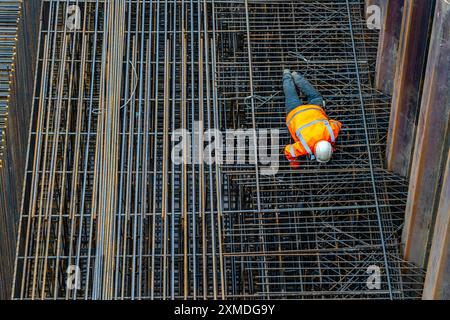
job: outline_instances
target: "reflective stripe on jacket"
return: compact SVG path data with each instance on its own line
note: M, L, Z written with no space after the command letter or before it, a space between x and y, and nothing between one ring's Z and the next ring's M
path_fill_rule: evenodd
M329 119L321 106L313 105L305 105L297 108L290 112L286 119L286 123L291 134L296 143L286 146L285 150L285 154L288 160L294 160L299 157L309 155L314 158L314 149L317 143L324 140L328 141L334 145L341 129L342 125L340 122Z

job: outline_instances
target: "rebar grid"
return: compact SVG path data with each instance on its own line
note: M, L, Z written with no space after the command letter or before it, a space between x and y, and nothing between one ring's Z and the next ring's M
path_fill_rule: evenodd
M226 255L242 261L235 274L243 275L251 265L252 277L258 277L257 289L238 286L238 290L249 290L261 297L298 298L309 297L332 298L342 294L341 298L403 298L409 284L402 283L399 260L399 238L407 191L407 183L383 170L384 152L389 114L389 99L372 89L371 81L376 51L376 34L369 34L362 18L361 1L305 1L298 5L291 1L241 1L241 5L217 5L217 20L220 32L218 71L219 87L224 88L222 103L227 113L234 115L226 125L235 128L241 126L259 129L270 127L279 129L285 125L285 109L280 76L285 67L301 71L316 85L327 101L327 113L344 124L337 153L331 164L318 166L315 162L303 161L294 172L286 161L276 177L260 178L250 166L246 168L229 166L222 168L227 180L246 196L230 217L224 216L224 225L228 227L230 236L225 239ZM381 291L372 291L367 288L365 272L373 265L381 267L384 277ZM297 263L299 273L295 280L286 281L287 261ZM355 255L328 260L330 256L348 253ZM252 90L253 104L248 103L248 94ZM285 131L285 144L290 142L289 133ZM420 295L420 287L413 287L414 294Z
M16 48L18 24L20 16L22 0L6 1L8 0L1 0L0 3L0 169L3 165L3 156L5 147L6 135L6 131L8 123L8 111L10 99L11 85L16 53Z
M383 170L384 149L389 115L389 98L372 89L371 81L376 51L376 34L367 32L361 16L363 1L251 1L161 0L81 1L45 0L43 8L34 112L17 256L13 297L19 299L230 299L418 298L421 292L422 272L402 261L398 249L407 189L406 181ZM197 133L210 129L279 129L282 133L282 145L290 140L284 122L284 104L281 93L281 74L284 66L304 72L325 96L329 115L345 124L332 164L319 166L311 161L302 161L299 169L294 169L283 159L277 176L260 175L260 164L237 165L206 162L177 164L171 160L175 130L182 129ZM82 19L79 30L67 29L67 5L79 5ZM381 289L372 291L367 285L367 270L372 265L381 269ZM202 148L194 148L191 154L205 157Z

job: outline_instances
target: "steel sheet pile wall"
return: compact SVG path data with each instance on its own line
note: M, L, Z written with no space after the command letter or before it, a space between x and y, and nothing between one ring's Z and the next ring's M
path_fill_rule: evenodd
M316 298L416 298L421 294L422 272L403 263L398 251L399 230L402 223L407 189L405 181L382 170L384 148L389 117L389 98L372 89L371 79L375 61L377 35L366 33L362 15L363 1L225 1L184 0L108 1L70 1L80 7L82 17L79 31L66 29L67 1L47 0L44 4L35 106L25 193L19 238L14 297L21 299L111 299ZM262 164L232 165L203 161L193 164L172 162L173 147L179 143L174 133L178 128L195 132L190 141L194 147L199 133L212 129L255 129L257 134L263 129L274 128L281 130L283 143L290 141L284 122L284 105L281 91L281 73L284 66L304 72L325 95L330 116L345 123L336 158L327 166L305 161L295 170L282 158L279 173L274 176L262 176ZM367 271L375 268L381 271L380 289L369 289ZM188 156L214 160L201 148L194 148Z

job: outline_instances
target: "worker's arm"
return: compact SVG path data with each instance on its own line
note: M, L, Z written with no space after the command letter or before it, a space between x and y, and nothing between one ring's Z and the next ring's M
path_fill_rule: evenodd
M336 139L337 139L339 135L342 128L342 124L338 121L332 120L330 120L330 124L334 133Z
M290 161L294 161L298 158L307 154L304 149L300 142L297 142L297 143L285 146L285 154L286 158Z

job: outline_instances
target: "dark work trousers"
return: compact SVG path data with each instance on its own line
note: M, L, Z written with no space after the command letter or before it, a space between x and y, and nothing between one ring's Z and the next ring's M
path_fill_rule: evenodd
M301 93L305 95L307 100L307 104L316 105L323 107L324 106L324 102L323 98L317 90L312 86L308 80L304 78L305 77L298 73L289 74L291 73L286 73L283 78L283 85L285 97L287 115L293 110L302 105L303 105L302 101L297 93L296 86L300 89Z

